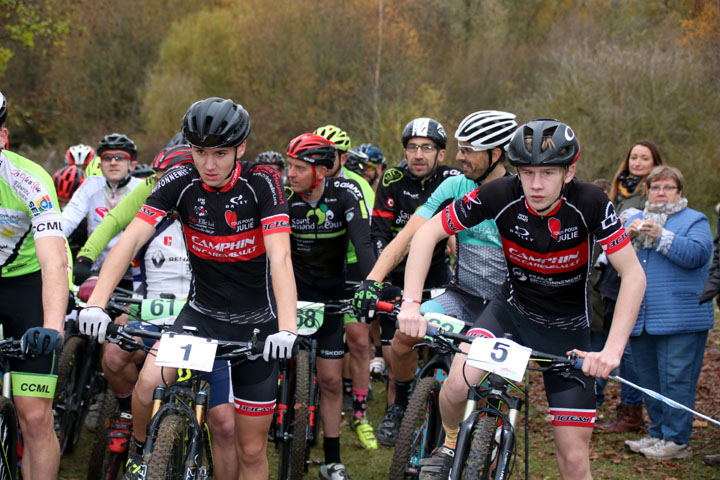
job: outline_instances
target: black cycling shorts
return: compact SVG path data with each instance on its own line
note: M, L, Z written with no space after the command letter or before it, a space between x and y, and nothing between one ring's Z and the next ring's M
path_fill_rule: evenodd
M43 326L44 318L42 300L42 280L41 271L21 276L0 278L0 321L2 325L4 338L20 339L29 328ZM50 355L33 359L28 358L23 360L8 358L11 371L47 375L57 375L57 371L59 359L59 350Z
M235 410L237 414L249 416L259 416L270 415L274 412L276 400L278 381L278 366L276 361L266 362L260 358L252 361L244 361L230 367L230 377L232 381L232 388L229 394L234 400ZM218 320L197 311L186 304L168 331L183 332L183 325L189 325L198 328L198 336L231 341L249 341L252 337L254 328L261 330L257 336L257 340L263 340L269 335L278 331L277 319L271 317L266 323L250 324L236 324Z
M574 330L559 330L545 327L528 319L508 302L503 294L497 294L475 322L467 335L501 338L507 333L511 334L513 341L527 347L546 353L562 356L574 349L585 351L591 351L590 336L590 328ZM596 399L594 378L585 376L580 370L572 370L573 379L565 379L554 373L543 374L547 398L551 413L553 426L577 426L593 428L595 421Z
M331 278L322 278L306 274L296 268L295 275L298 300L325 303L332 300L340 300L346 298L344 286L345 282L343 277ZM320 329L312 336L318 343L317 355L321 358L328 359L342 359L345 353L344 336L344 315L326 312Z

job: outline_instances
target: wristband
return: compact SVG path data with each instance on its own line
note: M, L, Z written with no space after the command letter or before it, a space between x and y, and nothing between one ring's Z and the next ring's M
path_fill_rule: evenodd
M402 299L403 303L416 303L420 305L422 302L419 301L411 298L406 297Z

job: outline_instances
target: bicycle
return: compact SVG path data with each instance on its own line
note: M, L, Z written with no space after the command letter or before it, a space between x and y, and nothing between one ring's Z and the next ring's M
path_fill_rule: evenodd
M147 478L184 478L212 479L213 465L209 430L205 421L209 396L207 381L187 365L197 366L197 357L194 351L200 348L200 343L213 344L218 348L229 351L212 355L209 365L211 370L214 359L239 360L254 360L262 356L263 342L257 341L255 336L248 342L217 341L209 342L205 339L192 336L198 329L186 326L184 335L159 333L111 324L107 328L107 339L123 348L153 350L134 337L160 339L164 342L176 341L183 345L175 344L185 352L184 359L174 359L171 366L178 368L177 382L158 385L153 393L153 404L152 417L147 427L147 437L143 461L147 466ZM205 360L200 368L207 372L207 364Z
M528 403L527 391L518 385L527 370L557 373L565 378L574 379L571 370L582 368L582 360L574 353L567 356L558 356L530 349L517 344L508 338L472 338L429 325L427 336L468 343L481 342L474 345L468 355L468 361L477 365L481 364L486 373L478 383L470 386L464 419L460 426L453 464L450 476L450 480L491 479L506 479L512 474L516 453L516 426L523 405ZM527 460L529 455L528 427L529 411L525 408L525 453L526 479L529 473ZM528 367L529 359L545 366ZM478 408L479 402L484 402L484 407ZM452 346L456 352L460 352L459 348ZM520 395L511 395L512 391Z
M12 400L12 384L10 368L4 357L9 357L20 359L24 359L22 341L9 338L0 341L0 355L4 358L1 362L2 370L2 394L0 398L0 480L14 480L18 478L18 471L21 460L22 444L15 405Z

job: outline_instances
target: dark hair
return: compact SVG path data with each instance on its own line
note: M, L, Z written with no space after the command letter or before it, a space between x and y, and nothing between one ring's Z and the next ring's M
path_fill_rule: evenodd
M613 179L610 191L610 201L615 202L617 198L618 192L619 176L625 171L629 171L629 160L632 150L639 145L648 148L651 152L655 166L664 165L664 161L656 144L648 140L642 140L634 143L629 149L624 160L621 164ZM642 189L641 194L643 196L647 196L647 187L645 182L639 182L638 186L635 190Z

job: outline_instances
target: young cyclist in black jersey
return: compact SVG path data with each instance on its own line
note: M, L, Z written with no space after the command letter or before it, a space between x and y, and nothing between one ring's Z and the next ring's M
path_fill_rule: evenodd
M291 192L288 196L291 230L292 257L299 300L320 302L345 298L345 261L348 241L352 241L355 246L359 267L363 275L367 275L376 258L370 240L368 218L364 216L363 199L360 189L354 181L337 177L326 178L327 169L332 167L335 151L333 144L322 136L308 133L291 140L287 149L288 177ZM342 402L342 360L344 353L342 315L326 315L324 323L315 336L318 341L318 381L320 389L320 415L323 421L325 464L320 469L320 478L338 480L349 478L340 458L339 440ZM366 418L353 418L356 430L361 431L369 426ZM373 436L371 426L368 433Z
M8 143L8 130L4 127L7 116L7 102L0 92L0 220L3 226L3 234L0 239L0 318L5 338L23 338L27 359L9 359L14 399L24 443L22 475L26 480L57 478L60 460L60 449L53 425L52 404L57 377L57 362L63 341L62 336L69 289L67 246L62 230L62 220L54 187L50 175L34 162L4 149Z
M495 180L479 187L453 203L419 229L410 248L402 310L398 317L400 331L412 337L423 337L428 324L419 311L419 300L430 253L439 240L492 217L497 224L508 268L508 277L500 293L490 303L476 322L472 333L493 338L508 333L520 344L562 356L575 348L584 359L583 374L606 378L619 363L643 296L645 277L626 233L606 195L597 187L574 179L576 161L580 152L580 146L571 128L557 120L539 119L522 126L514 134L507 148L509 162L517 167L518 175ZM544 378L551 413L560 475L566 479L590 479L589 443L595 418L595 396L592 378L577 373L572 380L548 373ZM465 364L466 356L457 354L440 395L440 407L446 435L445 445L436 449L431 458L422 461L421 480L447 478L468 389L466 382L475 383L481 378L482 371ZM602 352L590 352L590 326L587 284L590 265L589 258L596 240L623 277L611 331Z
M194 103L183 118L183 134L191 145L194 164L179 166L171 170L161 179L104 264L100 277L86 308L78 315L82 330L103 340L109 320L102 309L130 260L155 232L155 228L170 211L176 211L182 223L193 276L188 302L170 330L182 333L184 324L195 326L200 336L231 340L249 340L255 328L260 329L259 340L265 340L264 359L245 363L231 369L232 389L235 405L235 450L240 470L227 478L268 478L267 434L274 409L277 384L277 364L267 360L290 357L296 334L296 300L290 251L288 211L279 175L270 167L238 161L245 151L250 128L250 117L241 106L230 101L214 97ZM127 479L145 478L146 466L142 464L142 450L151 410L153 388L162 381L153 357L147 358L135 387L132 403L135 450L128 462Z
M417 118L407 124L401 135L407 166L388 169L383 176L376 195L372 214L371 235L378 256L405 226L418 207L422 205L446 178L461 174L457 168L440 165L445 160L447 136L443 126L431 118ZM426 283L428 287L443 287L451 280L451 274L445 249L447 242L443 241L433 252L431 269ZM385 446L393 446L403 413L395 404L391 404L377 432L378 441ZM364 280L355 294L355 305L360 318L369 311L369 306L378 299L381 286L380 282ZM395 333L395 320L381 316L381 336L386 364L391 371L390 343ZM392 285L402 289L405 263L402 259L389 274ZM412 382L402 382L399 387L405 389L401 394L408 393Z

